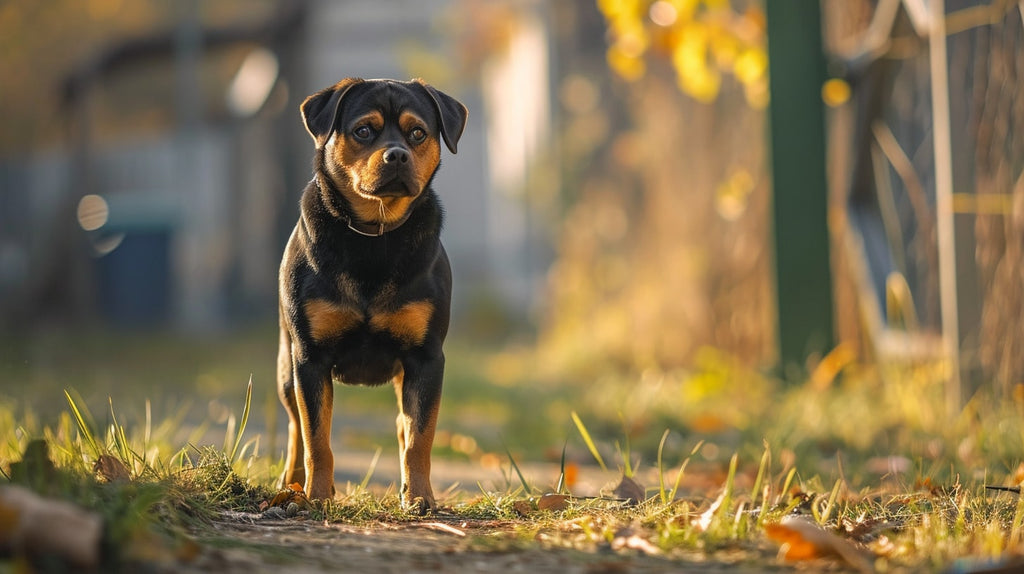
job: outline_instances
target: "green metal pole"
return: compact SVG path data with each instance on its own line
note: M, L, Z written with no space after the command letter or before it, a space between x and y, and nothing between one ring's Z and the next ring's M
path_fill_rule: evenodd
M776 263L779 357L782 369L795 364L802 366L810 353L827 351L833 344L833 304L828 232L824 108L820 89L827 73L821 36L821 16L819 0L765 0L767 21L770 86L769 120L773 186L773 215Z

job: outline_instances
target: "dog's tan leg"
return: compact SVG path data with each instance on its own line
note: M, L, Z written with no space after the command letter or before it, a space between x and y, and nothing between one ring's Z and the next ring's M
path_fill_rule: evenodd
M297 365L295 371L296 402L298 407L302 440L304 445L305 493L310 499L328 499L334 497L334 459L330 444L331 428L331 420L333 408L333 387L329 373L310 365Z
M396 426L398 446L399 460L401 493L404 501L404 489L408 482L408 475L406 465L406 448L408 432L408 418L402 407L402 394L404 375L404 371L400 370L398 374L393 378L393 382L399 411L396 420Z
M280 488L285 488L294 483L305 484L305 473L303 464L304 452L300 428L300 417L295 395L294 376L291 354L291 339L286 327L281 327L278 361L278 391L279 397L288 415L288 432L285 464L280 483Z
M403 372L394 378L399 409L398 426L402 482L401 491L403 505L422 514L434 509L436 505L430 482L431 452L437 420L443 373L443 357L426 365L417 373Z

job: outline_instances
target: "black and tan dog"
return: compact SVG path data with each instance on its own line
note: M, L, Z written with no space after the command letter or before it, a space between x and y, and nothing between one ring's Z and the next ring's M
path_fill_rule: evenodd
M315 142L314 176L301 197L301 215L287 245L280 269L280 344L278 360L279 395L289 414L288 450L282 484L301 483L311 499L331 498L334 493L334 461L330 442L334 382L375 386L393 382L398 400L397 428L403 505L423 513L436 507L430 482L430 455L438 412L444 366L442 345L448 329L452 279L448 258L439 238L443 213L431 183L440 163L441 139L454 154L467 118L467 109L457 100L420 81L366 80L350 78L308 97L300 106L304 123Z

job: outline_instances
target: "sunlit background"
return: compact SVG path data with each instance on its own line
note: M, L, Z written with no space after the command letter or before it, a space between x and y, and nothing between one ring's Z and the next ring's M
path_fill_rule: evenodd
M298 102L345 76L421 78L466 103L471 116L457 156L446 155L435 185L446 208L444 242L456 274L448 394L440 441L465 454L499 432L548 425L555 445L572 409L586 409L587 394L617 376L643 392L683 373L716 372L719 366L826 384L848 364L906 362L932 365L953 408L982 385L1024 398L1024 175L1024 3L976 0L826 0L817 4L742 0L450 0L371 2L243 0L11 0L0 5L0 399L45 412L63 407L61 388L74 387L101 409L106 401L161 400L161 413L197 405L215 420L237 403L251 374L265 403L259 420L281 430L274 389L277 268L311 169L312 145L299 120ZM707 432L750 424L724 409L694 411L687 405L720 384L751 400L773 400L732 375L692 380L675 405L630 403ZM525 380L565 389L563 395L511 411L494 389L525 388ZM391 393L363 393L337 428L365 426L363 403L390 408Z

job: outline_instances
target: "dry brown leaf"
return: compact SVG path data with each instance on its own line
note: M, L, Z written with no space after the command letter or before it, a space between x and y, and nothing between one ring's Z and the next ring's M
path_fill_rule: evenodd
M131 481L130 472L126 465L120 459L108 454L103 454L93 463L93 470L98 476L101 481L111 483Z
M548 493L541 496L537 504L538 510L544 510L559 511L568 508L569 504L570 496L562 494L552 493Z
M526 500L518 500L513 503L513 509L518 515L522 517L526 517L533 513L534 511L532 504Z
M794 561L810 560L828 557L839 557L861 572L871 573L875 571L871 554L847 540L822 528L806 518L795 516L788 516L778 523L764 525L768 537L780 544L780 554L784 559Z
M633 479L627 476L623 475L621 480L612 492L617 498L624 499L629 504L634 505L645 500L645 489Z

